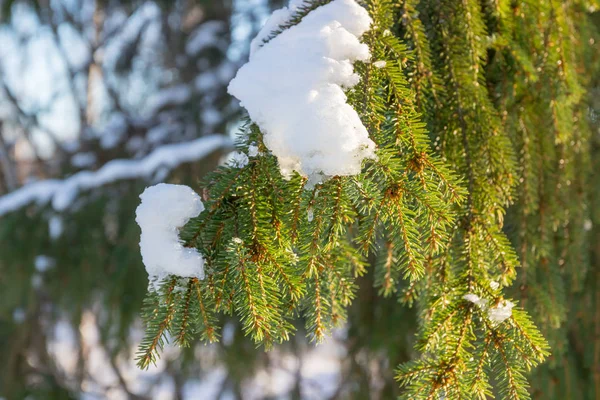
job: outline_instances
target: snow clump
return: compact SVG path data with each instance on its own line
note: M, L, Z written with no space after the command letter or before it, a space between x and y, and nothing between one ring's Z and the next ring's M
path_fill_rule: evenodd
M169 275L175 275L181 277L194 277L204 279L204 259L195 248L187 248L183 246L178 237L178 230L186 224L190 218L195 217L204 210L204 206L198 194L187 186L161 183L147 188L140 196L141 202L136 211L136 221L141 229L140 247L142 258L151 282L159 283Z
M463 299L472 302L483 310L487 310L488 317L491 321L497 325L501 323L512 316L512 309L515 304L507 300L500 301L498 304L492 307L488 307L488 300L480 298L478 295L469 293L463 296Z
M253 144L251 144L248 148L248 156L251 157L255 157L259 154L259 150L257 146Z
M489 302L485 299L481 299L478 295L474 294L467 294L463 296L463 300L464 299L473 303L482 308L483 308L488 305L486 304Z
M497 306L493 307L488 310L488 316L490 320L498 324L504 321L512 316L512 309L515 304L507 300L502 300Z
M55 260L52 258L48 256L44 255L38 255L35 259L34 263L36 271L41 272L45 272L55 266Z
M366 10L357 4L355 0L335 0L308 13L298 24L287 29L260 47L255 40L250 61L241 68L228 87L229 93L236 97L247 110L251 119L260 127L264 135L264 143L278 159L281 173L289 178L295 170L308 178L313 183L328 177L338 175L354 175L360 173L362 161L367 158L375 158L375 144L370 138L356 111L348 104L344 89L353 88L359 81L359 76L353 71L353 62L370 60L369 47L359 41L359 37L369 29L372 22ZM289 17L291 10L279 11L273 15L259 35L263 41L267 31L271 31ZM293 6L298 7L302 2L295 1Z
M230 154L230 164L235 168L243 168L248 164L249 160L248 156L245 153L237 151Z

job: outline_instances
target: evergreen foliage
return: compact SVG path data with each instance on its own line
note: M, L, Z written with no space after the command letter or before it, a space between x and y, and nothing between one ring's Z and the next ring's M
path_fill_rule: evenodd
M411 99L412 95L398 64L399 51L407 52L401 43L391 38L381 43L372 32L368 37L374 55L389 58L390 67L378 69L371 64L357 65L357 70L364 76L363 83L349 94L350 104L361 105L361 117L374 132L373 137L378 146L378 160L367 162L362 174L352 177L335 177L312 188L306 188L307 181L298 175L287 181L282 177L275 159L262 143L260 130L254 125L247 126L239 144L239 150L247 152L249 144L257 145L261 153L241 169L231 165L218 168L203 181L206 211L190 222L180 233L187 246L195 246L207 257L206 280L203 292L216 306L206 312L234 313L240 316L247 334L267 347L288 338L294 329L289 320L299 313L306 319L308 334L316 341L321 341L330 329L345 319L346 309L355 293L354 279L364 273L367 254L378 250L380 241L386 242L386 252L379 253L376 282L382 293L389 294L397 289L397 283L402 279L416 283L425 273L425 263L443 249L454 218L452 204L461 202L463 192L454 174L430 151L423 123L419 121ZM164 325L168 325L172 335L181 328L170 322L182 303L176 302L166 313L155 313L162 322L150 324L139 362L145 368L153 359ZM172 299L167 295L162 304L172 304Z
M544 329L553 344L564 343L566 287L578 294L585 280L584 224L589 218L585 195L582 189L589 173L590 128L585 116L585 69L595 61L589 47L580 43L583 37L594 37L593 25L586 21L586 2L522 1L481 2L472 0L411 1L371 0L366 5L375 23L362 40L369 45L374 61L386 61L381 69L368 62L355 64L362 82L347 94L378 147L376 161L366 161L362 174L352 177L335 177L310 189L299 175L288 181L281 178L276 161L262 143L260 130L250 123L240 137L239 150L257 143L262 153L243 168L221 167L203 182L208 211L192 221L180 232L185 244L198 248L208 259L207 279L197 288L215 306L205 311L239 315L247 335L268 347L287 338L294 331L290 321L297 313L304 317L308 334L315 342L346 317L345 310L355 295L354 279L365 272L368 257L374 255L374 283L382 296L396 295L403 303L418 307L420 325L417 348L423 355L398 367L397 378L409 399L486 398L495 394L512 399L530 398L526 375L549 355L549 346L524 308L532 309L534 318ZM175 317L200 300L187 296L178 301L168 294L159 294L161 306L144 315L151 322L138 364L145 368L153 359L165 327L174 336L184 331L189 320ZM522 300L505 322L490 319L489 311L508 300L506 290L517 278L520 286L514 297ZM506 209L515 202L517 253L504 231ZM313 2L291 20L292 25L322 2ZM197 331L207 330L205 319L198 320ZM555 360L566 350L554 345ZM483 300L479 305L467 299L473 294ZM525 268L518 279L519 256Z

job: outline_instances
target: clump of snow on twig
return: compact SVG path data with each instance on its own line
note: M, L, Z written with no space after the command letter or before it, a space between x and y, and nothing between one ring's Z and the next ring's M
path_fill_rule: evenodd
M232 153L231 153L230 157L230 161L229 161L232 166L236 168L243 168L248 164L249 160L248 156L245 153L237 151Z
M497 306L491 307L488 311L488 316L492 321L496 323L500 323L512 316L512 309L515 304L507 300L502 300Z
M167 276L172 275L183 277L194 277L204 279L204 259L195 248L187 248L183 246L178 237L178 229L185 225L191 217L195 217L204 210L204 206L199 196L188 186L161 183L147 188L140 196L141 202L136 211L136 221L141 229L140 247L142 258L151 282L159 282Z
M359 77L353 70L352 63L358 60L367 61L370 57L369 47L359 41L359 37L368 30L372 22L367 12L353 0L335 0L314 10L304 17L300 23L287 29L259 48L255 48L250 61L241 68L228 87L229 92L241 101L241 105L247 109L251 119L258 124L264 134L264 143L278 159L281 172L288 177L295 171L309 177L313 183L329 176L340 175L352 175L360 173L362 161L366 158L374 158L375 144L369 138L368 133L355 110L349 105L343 89L351 88L358 83ZM285 18L276 12L267 24L269 30Z
M229 147L232 142L224 135L210 135L191 141L161 146L144 158L133 160L122 160L118 159L110 161L96 171L81 171L63 180L46 180L32 183L10 193L0 197L0 216L14 211L35 201L40 205L51 201L54 209L59 212L69 210L81 190L88 190L122 180L144 178L150 177L160 168L170 170L186 162L199 160L216 150Z
M51 268L55 266L55 260L52 258L48 256L44 255L38 255L35 259L34 263L36 271L41 272L45 272Z
M464 299L473 303L482 308L486 306L487 306L488 301L485 299L481 299L478 295L474 294L467 294L463 296Z
M248 156L251 157L255 157L259 154L259 150L257 146L253 144L251 144L248 148Z
M48 220L48 225L49 237L53 240L55 240L59 238L62 234L64 230L64 226L63 219L58 215L52 215Z
M87 168L91 166L95 163L97 159L96 155L92 152L85 152L79 153L74 154L71 158L71 165L77 168Z
M196 56L205 49L216 45L226 51L225 41L222 38L227 26L221 21L213 20L215 21L207 21L203 23L191 34L189 39L185 46L186 52L190 56Z
M189 86L185 84L180 84L178 85L162 89L157 93L149 98L148 105L148 115L154 115L163 109L175 105L182 105L189 101L192 96L192 92Z
M20 324L24 322L27 316L27 315L24 309L22 308L16 308L13 312L13 320L16 324Z
M492 307L488 307L488 300L480 298L477 294L466 294L462 298L473 303L479 307L483 310L487 310L488 317L493 323L497 324L501 323L512 316L512 309L515 304L507 300L502 300L496 305Z

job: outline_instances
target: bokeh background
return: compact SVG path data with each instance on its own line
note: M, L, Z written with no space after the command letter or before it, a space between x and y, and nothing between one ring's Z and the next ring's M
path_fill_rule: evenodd
M145 372L135 366L136 347L144 332L138 316L148 284L138 245L140 231L134 220L140 194L146 186L163 181L188 184L198 190L197 181L226 157L244 115L236 101L226 93L227 84L248 55L250 41L272 10L283 5L281 0L40 0L30 1L0 0L0 398L9 399L264 399L395 398L397 387L393 380L394 367L410 356L415 323L414 311L378 297L369 275L365 276L346 325L337 330L327 342L317 347L307 342L299 320L297 337L267 353L244 338L237 320L223 317L222 342L209 346L199 343L188 349L166 348L159 363Z

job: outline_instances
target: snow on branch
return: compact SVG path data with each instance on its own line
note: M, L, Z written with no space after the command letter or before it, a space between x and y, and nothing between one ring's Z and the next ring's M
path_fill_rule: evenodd
M155 115L165 107L174 105L179 106L188 102L192 96L192 91L186 83L163 89L158 92L156 96L150 97L148 115Z
M223 39L223 35L227 30L226 24L222 21L215 20L213 21L207 21L200 25L191 35L185 46L186 52L189 56L196 56L205 49L212 47L219 47L224 53L227 49L227 42Z
M63 180L45 180L29 184L0 198L0 216L17 210L33 202L40 204L51 202L54 209L58 211L65 211L76 198L79 192L83 190L88 190L118 181L149 177L160 168L172 169L184 163L200 160L218 149L230 147L232 142L228 137L221 135L211 135L187 142L167 145L158 148L144 158L137 160L114 160L107 163L96 171L81 171Z
M370 60L369 47L358 40L370 27L371 20L366 10L352 0L335 0L317 8L305 16L298 24L287 29L259 48L256 44L250 61L241 68L228 87L229 92L240 100L243 107L247 109L250 117L262 130L265 144L278 159L281 172L288 177L294 170L308 177L314 182L335 175L352 175L360 173L362 161L366 158L374 158L375 144L370 138L356 111L348 104L344 89L350 89L359 82L359 76L353 71L353 62ZM267 21L267 31L282 20L282 13L275 13L272 17L276 21Z
M176 275L182 277L196 277L204 280L204 259L195 248L186 248L179 242L178 230L188 222L190 218L195 217L204 210L204 206L198 194L187 186L161 183L147 188L140 196L141 202L136 211L136 221L141 228L140 247L142 258L150 279L151 285L157 286L167 275Z
M469 293L463 296L464 299L473 303L479 307L483 310L487 310L488 318L495 324L499 324L511 317L514 305L515 304L505 299L492 307L489 307L489 300L481 298L478 295Z

